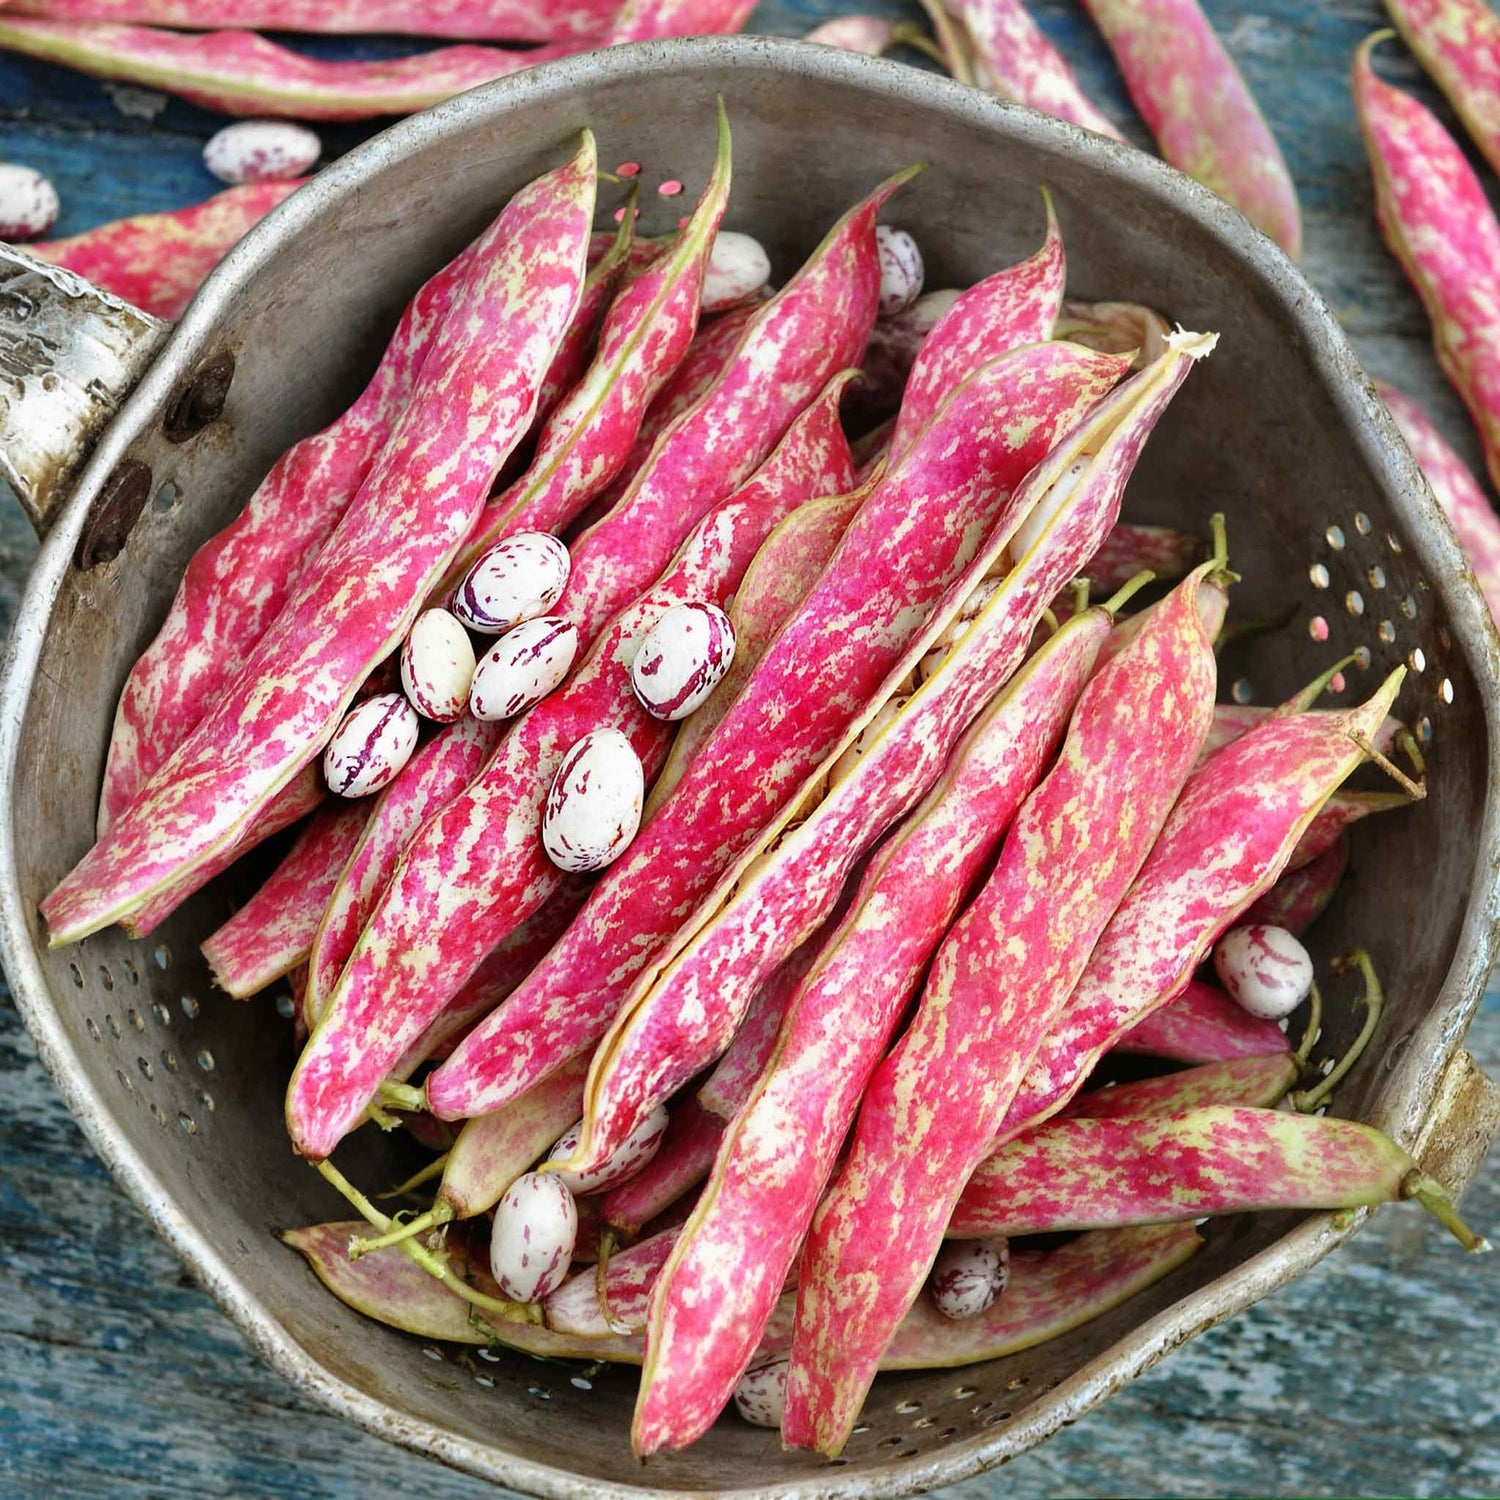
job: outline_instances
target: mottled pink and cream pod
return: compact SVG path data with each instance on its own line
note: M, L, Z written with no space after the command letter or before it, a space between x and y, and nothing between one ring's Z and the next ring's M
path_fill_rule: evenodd
M652 1160L662 1145L669 1118L665 1105L652 1112L608 1160L591 1171L575 1172L550 1164L567 1162L576 1151L579 1135L579 1125L575 1124L557 1140L549 1152L542 1170L552 1170L576 1196L606 1192L635 1176Z
M410 704L426 719L446 723L460 718L467 704L475 666L474 648L462 623L446 609L430 609L418 615L401 649L399 665L402 688Z
M468 89L531 66L585 49L587 42L559 42L528 50L460 43L407 57L375 61L330 61L291 50L250 31L232 30L188 33L115 23L38 19L15 14L8 7L0 16L0 48L100 77L161 89L221 114L339 120L418 112Z
M71 237L27 245L28 253L81 275L95 285L162 319L177 320L207 275L250 228L301 184L297 182L276 182L232 188L192 207L111 221Z
M1054 335L1108 352L1136 351L1138 366L1142 368L1158 359L1166 346L1172 328L1158 312L1141 304L1118 302L1086 302L1065 298Z
M592 1269L579 1273L546 1298L544 1312L547 1326L557 1332L585 1336L600 1336L626 1329L637 1333L645 1326L647 1301L650 1290L677 1236L677 1228L669 1228L636 1244L614 1252L605 1271L605 1293L608 1305L607 1315L598 1295L598 1278Z
M1212 1105L1273 1108L1296 1083L1301 1069L1290 1051L1266 1055L1239 1057L1184 1069L1174 1073L1095 1089L1077 1095L1058 1117L1104 1119L1161 1117Z
M1298 869L1287 872L1243 914L1246 923L1274 925L1300 937L1327 908L1341 885L1349 861L1349 841L1342 836L1332 847Z
M414 752L419 732L419 718L413 706L399 693L381 693L360 703L343 718L325 748L322 764L325 783L339 797L359 798L379 791L396 778Z
M260 30L324 33L387 33L479 40L542 41L571 39L594 40L608 31L618 11L619 0L463 0L309 0L237 0L233 13L238 26ZM202 28L206 18L203 0L8 0L7 8L15 13L61 20L131 22L190 30Z
M971 1239L946 1243L939 1252L929 1279L929 1292L934 1308L947 1319L960 1320L976 1317L988 1309L1004 1291L1009 1278L1009 1241L1005 1236L987 1239Z
M1455 530L1493 617L1500 621L1500 519L1468 466L1444 439L1425 412L1412 399L1382 381L1375 384L1432 489L1434 495Z
M1293 1045L1277 1024L1253 1019L1217 988L1193 979L1171 1000L1148 1012L1114 1037L1113 1050L1126 1054L1152 1056L1189 1064L1207 1064L1237 1059L1289 1056Z
M623 855L638 830L644 801L644 772L639 756L627 735L614 728L599 728L584 735L564 755L554 775L542 812L540 839L549 859L560 869L576 873L600 871Z
M741 30L753 11L756 0L626 0L608 33L608 45L655 40L679 36L732 34Z
M1079 701L1054 767L1023 803L987 882L939 947L912 1022L867 1085L845 1164L813 1217L802 1262L784 1440L832 1455L846 1442L885 1348L926 1279L965 1181L985 1155L1031 1059L1089 959L1091 949L1146 859L1192 766L1212 717L1216 680L1209 596L1222 591L1213 561L1192 572L1156 609L1134 640L1091 678Z
M339 987L339 1019L313 1037L293 1076L287 1111L294 1138L327 1151L353 1125L390 1067L473 974L486 953L558 892L562 876L542 851L538 830L547 788L564 752L582 735L605 724L627 730L649 776L661 762L670 731L641 708L629 683L629 660L637 637L665 608L689 598L721 598L733 590L765 536L785 515L814 495L841 490L850 482L850 459L837 412L843 377L836 377L800 418L757 474L705 517L653 587L615 617L565 685L517 722L487 765L424 829L395 870L352 955ZM514 1093L570 1055L554 1048L552 1017L543 1018L534 1033L515 1025L516 1009L510 1004L475 1032L505 1025L528 1061L528 1078ZM574 572L613 564L600 548ZM529 1058L540 1054L548 1065L530 1074Z
M1300 253L1302 228L1295 187L1275 139L1248 86L1196 0L1084 0L1084 6L1102 33L1121 70L1132 99L1168 162L1219 194L1294 258Z
M1215 970L1227 994L1253 1017L1278 1021L1290 1015L1305 1000L1315 978L1311 956L1294 935L1282 928L1258 923L1233 927L1216 943L1213 958Z
M596 185L595 143L589 135L573 160L519 191L478 244L439 336L430 342L417 388L328 540L298 578L289 600L206 715L166 759L92 850L43 903L53 942L76 940L132 913L167 884L212 857L325 746L368 672L399 644L422 605L424 593L450 560L481 506L499 468L528 427L539 385L575 310L581 288Z
M880 56L892 46L894 41L894 24L888 17L869 15L846 15L836 17L819 25L805 35L803 40L812 44L829 46L870 56Z
M1038 1050L999 1130L1001 1142L1056 1112L1081 1086L1103 1053L1140 1019L1181 993L1219 935L1282 874L1303 832L1335 790L1365 758L1350 733L1370 736L1385 718L1405 673L1397 668L1364 706L1338 713L1309 712L1268 719L1214 755L1190 779L1138 878L1100 939L1081 978Z
M970 1178L948 1227L951 1237L1019 1235L1188 1221L1205 1216L1259 1211L1351 1208L1400 1199L1402 1180L1414 1165L1410 1156L1378 1130L1352 1121L1275 1109L1209 1106L1159 1117L1049 1120L993 1153Z
M322 912L371 816L373 803L333 803L314 816L290 850L256 893L200 946L216 984L235 998L247 998L307 959Z
M1500 482L1500 226L1484 188L1465 155L1435 115L1416 99L1382 82L1372 70L1371 53L1384 34L1376 34L1361 45L1354 63L1354 100L1372 170L1377 223L1386 242L1411 281L1429 315L1437 361L1467 407L1481 439L1492 484Z
M601 1204L601 1219L624 1236L632 1236L680 1200L709 1175L724 1132L725 1120L703 1107L695 1097L685 1097L674 1105L658 1152L634 1177L608 1192Z
M1202 537L1168 528L1120 522L1116 525L1089 563L1085 573L1095 590L1107 594L1120 587L1142 570L1150 570L1160 579L1171 580L1183 575L1203 557L1204 546Z
M25 242L45 235L55 222L60 211L60 199L51 181L33 168L18 164L0 162L0 241Z
M554 1174L526 1173L515 1181L497 1203L491 1233L490 1269L502 1296L524 1303L538 1302L558 1289L567 1278L579 1224L574 1196Z
M673 723L689 716L703 704L729 670L735 654L735 634L729 618L717 605L702 601L693 601L668 609L643 636L631 665L632 686L643 706L656 718Z
M557 615L544 615L510 629L481 658L473 674L467 704L474 718L495 723L513 719L541 702L565 680L579 651L579 634L573 623Z
M1124 139L1112 122L1087 98L1068 63L1040 29L1021 0L933 0L961 26L975 83L998 95L1117 140Z
M294 179L301 176L313 166L322 152L322 143L316 134L305 127L283 120L248 120L224 127L213 135L203 148L203 162L209 173L222 182L233 185Z

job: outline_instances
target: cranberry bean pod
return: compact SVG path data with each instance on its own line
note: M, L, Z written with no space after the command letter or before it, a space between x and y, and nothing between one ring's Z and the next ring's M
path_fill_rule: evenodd
M645 1328L648 1297L679 1231L671 1227L611 1256L605 1274L605 1291L608 1303L608 1314L599 1299L597 1274L591 1269L577 1274L545 1299L544 1314L547 1326L556 1332L591 1339L627 1330L637 1334Z
M1309 864L1335 845L1352 825L1366 817L1383 812L1403 809L1410 805L1410 799L1403 793L1371 792L1342 789L1331 795L1309 824L1287 862L1286 871L1293 872Z
M882 56L895 42L895 25L888 17L865 15L845 15L825 22L806 34L803 40L809 43L834 47L871 56Z
M749 849L802 779L843 750L878 706L870 697L914 637L924 643L922 612L940 599L1027 471L1043 456L1054 434L1072 427L1116 378L1118 361L1048 345L1019 351L975 376L901 466L876 487L857 513L811 594L773 642L710 741L625 856L600 883L579 921L506 1008L524 1012L548 1041L544 1061L571 1054L597 1040L644 969L644 986L683 919ZM530 1075L533 1048L518 1050L512 1013L481 1029L429 1080L429 1095L438 1113L451 1118L489 1107ZM583 1150L608 1155L590 1116Z
M1300 1068L1291 1053L1244 1057L1198 1066L1167 1075L1094 1090L1077 1095L1058 1118L1116 1119L1166 1116L1211 1105L1270 1108L1280 1101L1297 1080Z
M1158 579L1169 580L1181 577L1202 558L1204 549L1201 538L1169 528L1119 522L1083 570L1097 592L1112 592L1143 570L1150 570Z
M1500 621L1500 519L1467 465L1452 449L1417 403L1382 381L1375 383L1438 501L1457 534L1493 617Z
M169 321L178 319L207 275L250 228L301 185L296 180L233 187L193 207L114 220L71 237L27 244L27 253L68 269L147 312Z
M732 34L741 30L754 8L755 0L626 0L608 35L610 45L682 36Z
M1131 96L1167 161L1226 199L1294 258L1301 252L1301 217L1295 189L1278 145L1241 74L1196 0L1083 0L1118 63Z
M1066 624L1008 685L969 731L926 800L880 849L862 880L852 908L790 1000L768 1067L729 1125L711 1176L653 1294L648 1349L632 1435L638 1454L685 1446L709 1427L744 1374L800 1246L867 1082L939 941L1061 739L1111 621L1103 610L1090 610ZM796 1140L792 1152L774 1143Z
M1494 170L1500 171L1500 18L1481 0L1386 0L1386 8L1413 53L1449 100L1476 146Z
M125 22L201 31L230 17L236 26L260 30L342 34L387 33L470 40L523 41L595 40L608 32L618 11L618 0L419 0L282 0L235 0L229 8L199 0L6 0L11 13L59 20Z
M969 1180L949 1227L949 1236L963 1238L1170 1223L1214 1215L1271 1210L1346 1209L1399 1201L1411 1195L1410 1180L1421 1175L1411 1156L1379 1131L1353 1121L1280 1110L1211 1106L1159 1118L1053 1119L1013 1141L985 1161Z
M1067 62L1042 31L1020 0L934 0L935 4L943 5L960 28L967 47L974 83L1002 97L1118 140L1125 139L1111 121L1087 98Z
M217 985L236 999L247 998L307 959L318 919L370 817L372 805L357 803L327 806L315 816L277 868L249 901L201 945Z
M1293 1047L1276 1023L1254 1019L1214 986L1193 980L1170 1001L1149 1012L1116 1036L1112 1049L1125 1054L1154 1056L1191 1064L1209 1064L1245 1058L1289 1056Z
M478 244L469 274L424 362L418 387L338 524L269 630L260 637L235 679L90 852L43 904L53 943L76 940L139 908L163 887L215 854L325 745L365 676L397 646L479 510L498 470L529 424L539 385L575 310L581 289L596 179L594 138L588 135L572 161L521 190Z
M851 464L836 412L843 377L836 377L791 430L759 473L705 517L655 585L611 621L568 683L519 721L477 777L427 824L408 847L371 915L329 1000L329 1007L296 1068L288 1094L288 1120L294 1139L311 1155L326 1154L358 1117L392 1063L453 996L491 948L557 891L564 878L542 850L539 831L549 783L564 755L581 736L600 727L617 727L629 737L649 776L661 763L672 730L641 708L630 684L633 643L666 608L685 599L722 598L731 592L766 534L783 516L812 495L847 485ZM609 566L602 549L583 568ZM490 1023L483 1023L457 1050L462 1053ZM546 1037L535 1042L553 1054Z
M1371 65L1371 50L1390 33L1376 33L1359 48L1354 65L1354 98L1372 170L1377 221L1384 239L1410 279L1428 314L1437 360L1468 409L1482 443L1492 483L1500 483L1500 225L1480 181L1463 152L1436 117L1419 101L1379 80Z
M1245 911L1243 918L1244 923L1278 926L1299 937L1323 913L1337 892L1347 868L1349 853L1348 839L1342 836L1333 846L1304 865L1283 875L1275 885Z
M681 927L664 962L640 976L596 1055L585 1116L589 1149L606 1152L613 1137L722 1052L738 1025L756 983L828 913L854 860L882 831L911 808L937 779L951 748L988 697L1020 662L1046 601L1082 564L1117 515L1121 492L1143 443L1195 356L1184 349L1122 388L1047 456L995 518L978 556L950 581L945 594L852 731L701 902L700 911ZM920 692L876 734L850 771L840 766L840 755L885 713L907 675L951 623L1003 548L1020 551L1017 564L981 610L964 641L926 680ZM918 459L929 441L947 443L948 421L977 432L964 409L988 384L982 370L961 387L911 456ZM787 822L831 770L834 785L814 814L788 832ZM997 371L1063 346L1040 344L994 362ZM856 541L872 499L851 525L841 549ZM981 401L988 416L1003 420L1003 401ZM1022 550L1017 539L1029 527L1033 538ZM794 620L777 644L784 644L799 625ZM898 486L910 463L896 469Z
M1214 560L1198 568L1163 601L1137 638L1094 676L1080 698L1056 765L1025 801L988 881L939 948L912 1024L869 1082L844 1166L814 1217L804 1256L783 1436L787 1443L835 1455L846 1441L885 1347L921 1289L964 1183L984 1156L1032 1057L1088 961L1090 951L1146 859L1194 762L1212 717L1217 668L1203 607L1222 590Z
M189 34L125 24L36 19L0 11L0 48L67 67L89 75L164 90L203 107L230 115L298 118L308 120L349 120L420 111L478 85L583 49L587 43L561 41L529 50L460 43L414 56L380 61L327 61L290 50L247 30L224 30Z
M1180 993L1222 932L1281 876L1304 831L1330 796L1365 758L1350 733L1368 736L1380 725L1398 692L1405 670L1397 668L1364 706L1338 713L1305 713L1270 718L1212 757L1190 780L1139 877L1101 938L1080 981L1039 1050L1002 1126L1001 1141L1057 1111L1077 1091L1098 1059L1134 1022Z
M690 1096L673 1106L665 1138L659 1151L637 1176L608 1192L600 1208L603 1221L623 1235L631 1236L675 1204L709 1175L725 1129L725 1121Z

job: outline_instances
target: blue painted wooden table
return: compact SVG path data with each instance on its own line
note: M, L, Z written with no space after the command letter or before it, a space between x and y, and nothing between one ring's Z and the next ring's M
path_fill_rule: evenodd
M0 1492L7 1496L344 1496L400 1493L446 1500L496 1492L346 1427L302 1400L258 1361L100 1168L56 1097L8 1003L0 1004ZM1190 1346L1076 1427L1001 1471L950 1490L950 1500L1067 1495L1500 1495L1500 1262L1469 1262L1415 1208L1385 1209L1362 1236L1311 1275ZM1372 0L1207 0L1207 7L1258 94L1289 158L1307 215L1305 268L1346 324L1369 368L1421 398L1471 461L1478 449L1428 350L1424 316L1373 232L1367 174L1351 112L1346 68L1356 42L1384 20ZM58 233L72 233L111 217L197 202L215 188L198 159L202 142L223 121L204 111L0 55L0 159L35 165L55 181L65 203ZM1105 51L1071 0L1042 0L1032 7L1106 109L1147 145ZM825 16L857 8L906 17L917 8L887 0L762 0L753 29L797 35ZM0 507L0 615L6 623L34 549L18 511ZM1500 1226L1500 1164L1492 1161L1469 1197L1470 1218L1493 1235ZM1469 1041L1487 1071L1500 1074L1500 996L1490 996ZM328 56L386 55L409 47L387 41L301 43ZM329 151L346 150L373 127L325 130ZM1388 74L1434 96L1391 48Z

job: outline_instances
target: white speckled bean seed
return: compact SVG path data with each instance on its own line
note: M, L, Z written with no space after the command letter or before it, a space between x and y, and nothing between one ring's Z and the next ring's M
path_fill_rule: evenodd
M1026 554L1044 533L1051 522L1062 510L1078 485L1089 465L1088 459L1079 459L1066 468L1021 521L1006 550L1013 565Z
M53 183L30 167L0 162L0 240L18 242L33 239L47 233L55 223L60 211L59 199Z
M753 1425L775 1429L781 1427L790 1359L785 1356L750 1369L741 1379L733 1392L734 1405L742 1418Z
M578 652L579 638L576 626L561 617L548 615L528 621L507 632L480 660L473 675L469 699L470 712L481 721L498 722L519 715L539 703L565 679Z
M556 1174L525 1173L514 1182L497 1205L491 1236L491 1271L502 1295L517 1302L536 1302L554 1292L568 1276L579 1224L574 1196Z
M945 1244L937 1257L930 1279L932 1301L941 1314L955 1320L977 1316L991 1306L1004 1290L1009 1277L1009 1244L1005 1237L991 1239L952 1241Z
M414 623L400 654L400 674L405 695L420 715L439 722L455 722L464 712L475 670L475 654L466 629L450 611L435 608L423 612Z
M727 615L711 603L691 602L669 608L642 638L631 666L632 685L639 701L656 719L675 721L685 718L703 704L731 666L735 650L735 631Z
M554 777L543 812L541 835L545 851L557 867L572 872L588 872L604 868L620 856L632 841L639 826L644 796L644 773L638 756L624 733L604 727L587 733L568 750Z
M321 141L314 132L301 125L282 120L246 120L224 127L208 140L203 149L204 164L212 175L223 182L236 185L289 179L302 175L316 162L322 151Z
M880 224L875 231L880 266L879 317L893 318L913 305L922 293L925 272L920 249L910 234L900 229Z
M501 540L478 558L455 594L452 611L464 624L483 634L502 635L526 621L550 612L565 592L570 572L570 559L566 547L552 534L532 531L519 533Z
M636 1174L656 1155L668 1122L668 1113L664 1105L658 1105L652 1112L602 1164L592 1170L581 1173L560 1169L554 1172L576 1195L586 1195L605 1191L618 1185ZM549 1151L548 1162L566 1160L576 1152L582 1122L563 1135Z
M326 748L323 763L325 780L333 793L353 799L383 789L404 768L416 745L419 723L416 711L401 693L376 694L349 711Z
M714 313L745 302L754 297L770 279L771 264L768 254L759 241L744 233L721 230L717 235L706 271L700 301L702 313Z
M1262 1019L1278 1020L1290 1015L1310 992L1315 970L1307 950L1293 934L1282 928L1268 925L1250 925L1232 929L1221 938L1214 951L1214 966L1228 994L1247 1012Z
M983 580L968 597L961 608L960 612L921 660L916 671L918 683L925 682L934 675L953 648L964 635L989 601L1000 588L1002 579L996 578Z

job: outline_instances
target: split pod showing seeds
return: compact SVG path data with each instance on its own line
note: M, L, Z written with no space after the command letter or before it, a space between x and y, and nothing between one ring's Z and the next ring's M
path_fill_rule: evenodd
M1214 951L1214 967L1228 995L1252 1015L1266 1020L1278 1020L1290 1015L1308 995L1315 977L1311 957L1292 934L1279 927L1248 923L1230 929L1218 942Z
M971 1318L983 1313L1003 1294L1009 1275L1009 1245L1007 1239L1002 1236L982 1239L969 1239L948 1243L940 1250L931 1275L929 1290L935 1309L945 1317L956 1320Z
M741 232L721 230L715 240L703 283L701 310L707 314L721 312L753 298L769 282L771 267L769 256L758 240Z
M881 318L892 318L907 310L922 294L924 279L924 266L920 249L911 234L899 228L883 225L877 227L876 234L881 274L879 312Z
M626 1181L649 1163L660 1148L669 1121L665 1106L653 1112L610 1159L591 1172L581 1174L558 1169L555 1174L573 1192L580 1195L604 1192ZM546 1158L550 1162L567 1162L576 1150L578 1128L576 1124L556 1142Z

